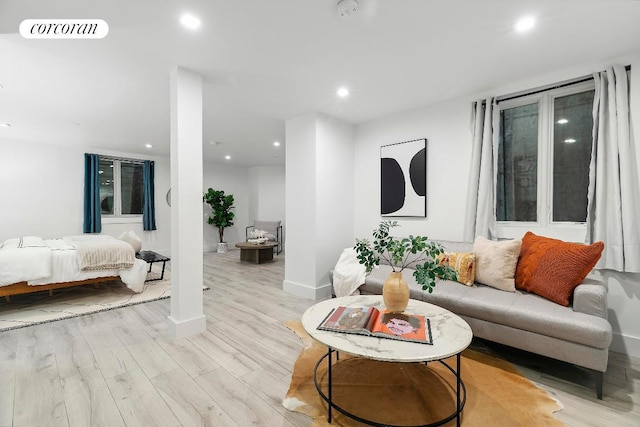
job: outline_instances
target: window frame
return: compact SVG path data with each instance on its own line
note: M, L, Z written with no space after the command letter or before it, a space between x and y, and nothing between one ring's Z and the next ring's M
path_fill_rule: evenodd
M114 214L106 214L102 213L101 216L103 223L110 224L141 223L143 222L143 213L137 214L122 214L122 203L121 194L122 176L121 167L122 163L142 165L144 162L143 160L131 159L119 157L104 156L100 156L100 161L108 161L113 162L113 194Z
M536 193L537 201L537 221L497 221L497 196L494 201L494 217L496 221L496 233L498 238L519 238L527 231L563 239L577 241L583 240L587 229L586 222L553 221L553 169L554 165L553 152L554 102L556 98L588 91L595 90L595 81L591 80L557 88L551 88L530 94L511 98L505 96L503 101L498 100L497 106L494 110L494 127L497 131L494 138L494 189L497 195L497 177L498 149L500 138L500 114L502 110L517 107L538 102L538 140L537 189Z

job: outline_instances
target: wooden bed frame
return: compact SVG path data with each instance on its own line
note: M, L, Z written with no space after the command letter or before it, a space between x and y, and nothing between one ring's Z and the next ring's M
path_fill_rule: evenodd
M94 284L96 288L102 283L121 279L117 276L106 276L78 281L64 282L41 285L37 285L31 286L26 283L28 282L20 282L10 285L0 287L0 297L5 297L6 302L10 302L10 296L43 291L49 291L50 297L53 293L53 290L58 289L91 284Z

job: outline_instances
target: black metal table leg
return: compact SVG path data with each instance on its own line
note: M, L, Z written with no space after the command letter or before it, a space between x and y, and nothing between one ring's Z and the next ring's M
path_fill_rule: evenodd
M456 374L457 379L456 402L457 407L456 412L457 412L456 417L456 422L458 427L460 427L461 423L460 415L462 410L461 405L460 395L461 381L461 372L460 353L456 354L457 372L457 376Z
M332 349L328 346L328 397L329 401L328 402L328 414L327 418L329 425L332 421L332 362L331 358Z

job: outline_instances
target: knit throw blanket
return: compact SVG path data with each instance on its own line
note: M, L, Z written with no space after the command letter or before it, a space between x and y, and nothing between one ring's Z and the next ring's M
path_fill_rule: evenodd
M76 248L77 252L78 265L81 271L86 271L124 269L129 269L134 265L135 259L135 253L131 245L125 242L110 236L98 235L100 236L76 236L66 237L63 239Z

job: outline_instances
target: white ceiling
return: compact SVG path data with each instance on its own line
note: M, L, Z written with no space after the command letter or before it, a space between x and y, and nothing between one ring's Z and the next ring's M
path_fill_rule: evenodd
M179 65L204 76L204 154L206 161L224 162L223 155L232 155L229 164L243 166L284 165L284 121L306 113L319 112L356 124L459 96L476 93L511 82L539 76L579 64L640 51L640 1L628 0L359 0L360 9L353 17L339 17L334 0L0 0L0 86L0 122L11 122L11 128L0 128L0 139L70 145L169 156L169 72ZM20 21L31 18L101 18L109 24L109 36L100 40L26 40L18 32ZM537 16L537 26L529 34L518 34L511 29L516 20L526 14ZM179 25L180 14L188 11L201 17L202 28L192 33ZM339 100L334 93L341 84L350 87L351 96ZM277 140L283 143L279 150L271 145Z

